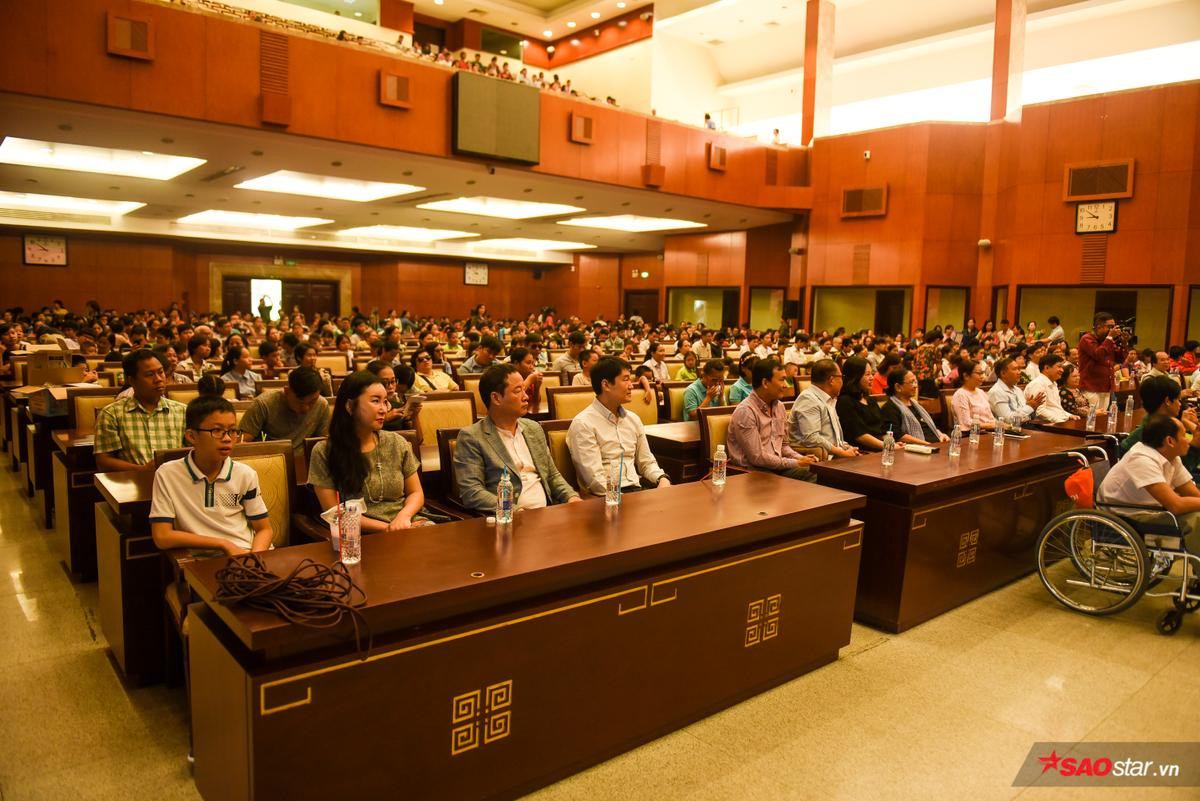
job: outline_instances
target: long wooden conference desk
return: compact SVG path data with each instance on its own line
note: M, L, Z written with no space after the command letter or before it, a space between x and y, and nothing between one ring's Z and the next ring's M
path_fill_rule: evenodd
M365 661L354 651L348 622L334 634L287 623L273 614L218 603L216 574L225 558L188 563L186 577L199 601L190 607L189 649L196 785L208 801L264 799L466 799L509 797L528 792L834 660L849 639L863 525L850 517L866 503L862 496L765 474L732 476L722 489L705 481L628 495L614 514L599 499L519 513L511 527L498 528L481 519L364 538L362 563L350 570L368 598L363 610L375 643ZM270 570L284 575L301 560L334 561L328 543L283 548L263 555Z
M857 620L888 631L900 632L943 613L1035 570L1034 543L1043 526L1056 514L1071 507L1063 486L1064 479L1080 465L1064 454L1084 446L1080 437L1030 431L1027 440L1007 439L1001 451L994 449L991 434L984 434L976 447L963 440L961 456L951 460L946 447L929 456L897 450L894 465L883 467L879 453L815 465L820 483L863 494L869 498L866 509L855 514L866 522L855 612Z

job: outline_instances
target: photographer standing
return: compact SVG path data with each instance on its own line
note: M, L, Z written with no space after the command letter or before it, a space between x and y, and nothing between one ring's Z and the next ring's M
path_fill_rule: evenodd
M1124 334L1110 313L1097 312L1094 317L1094 329L1079 340L1079 363L1080 387L1090 403L1102 414L1107 412L1113 385L1115 365L1119 355L1124 353L1122 341Z

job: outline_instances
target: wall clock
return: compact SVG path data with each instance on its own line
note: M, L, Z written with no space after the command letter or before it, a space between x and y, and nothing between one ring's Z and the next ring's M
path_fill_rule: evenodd
M1084 202L1078 203L1076 217L1076 233L1109 233L1115 231L1116 223L1116 201L1110 200L1108 201Z
M24 264L29 265L67 266L67 237L36 234L28 234L23 237L23 246Z
M489 282L488 277L488 263L479 263L467 262L464 266L464 282L466 285L487 286Z

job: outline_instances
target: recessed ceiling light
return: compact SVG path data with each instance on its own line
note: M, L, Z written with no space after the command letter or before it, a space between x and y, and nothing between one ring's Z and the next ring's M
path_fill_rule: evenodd
M0 146L0 163L143 178L155 180L168 180L206 163L204 159L158 154L150 152L114 149L5 137Z
M623 28L627 27L628 23L628 21L623 19L617 22L617 24L619 28Z
M594 11L590 13L590 15L592 19L599 19L601 15L600 12Z
M357 11L353 13L355 17L361 17L363 16L362 12Z
M554 53L556 49L555 46L551 45L546 48L548 54L549 53Z
M593 248L597 246L587 243L553 240L513 237L515 238L499 238L474 241L467 244L469 248L481 250L508 250L530 252L573 250Z
M520 44L521 48L528 47L529 43L528 40L522 40L521 39Z
M402 226L374 225L345 229L337 232L339 236L346 236L388 241L411 242L418 242L425 243L443 240L478 236L478 234L454 230Z
M240 212L210 209L180 218L175 221L180 224L217 226L269 230L291 230L334 222L330 219Z
M573 21L569 21L566 23L566 27L571 28L573 28L572 29L576 27L576 23Z
M543 35L546 37L549 37L553 35L553 31L548 29L543 31Z
M573 212L585 210L578 207L562 204L545 203L484 196L465 197L419 204L418 208L440 211L510 219L526 219Z
M630 232L642 232L672 230L691 228L706 227L704 223L678 219L650 217L627 214L619 215L580 217L557 221L561 225L565 225Z
M378 182L302 173L286 170L281 170L236 184L235 188L256 190L312 197L318 197L360 202L365 202L422 191L425 187L401 183Z
M627 7L627 3L625 2L619 2L615 4L618 9L623 9Z
M576 38L573 38L570 40L570 44L577 47L581 44L580 40Z
M63 196L0 191L0 207L38 211L50 211L84 213L111 216L120 216L147 205L143 202L110 200Z

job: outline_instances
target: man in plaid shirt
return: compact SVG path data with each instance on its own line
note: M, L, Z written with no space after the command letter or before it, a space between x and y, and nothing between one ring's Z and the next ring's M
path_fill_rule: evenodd
M163 396L167 382L162 364L149 349L130 351L121 361L126 381L133 391L133 395L102 408L96 419L94 450L98 472L130 470L154 470L154 451L183 447L186 405Z

